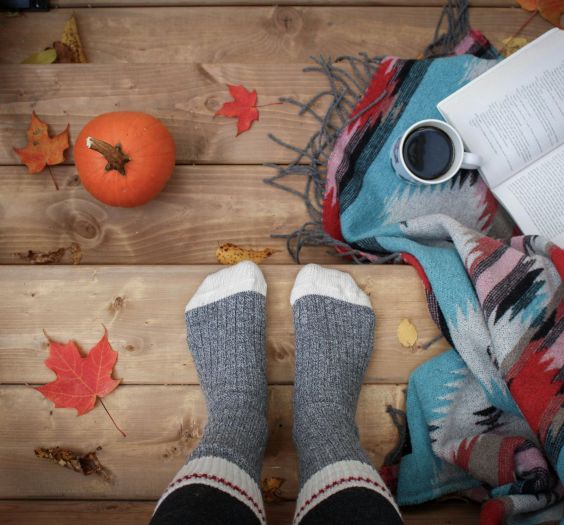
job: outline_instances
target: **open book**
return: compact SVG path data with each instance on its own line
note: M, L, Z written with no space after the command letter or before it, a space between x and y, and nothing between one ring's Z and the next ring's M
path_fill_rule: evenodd
M541 234L564 248L564 31L554 28L487 71L439 103L437 107L445 119L457 129L469 151L478 154L482 159L481 174L497 198L508 211L525 234Z

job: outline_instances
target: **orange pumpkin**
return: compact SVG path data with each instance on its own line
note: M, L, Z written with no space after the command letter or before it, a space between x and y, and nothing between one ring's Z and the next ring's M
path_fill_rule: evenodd
M168 130L159 120L147 114L139 112L111 112L99 116L90 121L82 130L75 143L74 152L76 166L83 185L97 199L111 206L134 207L146 203L161 191L171 176L175 165L175 144Z

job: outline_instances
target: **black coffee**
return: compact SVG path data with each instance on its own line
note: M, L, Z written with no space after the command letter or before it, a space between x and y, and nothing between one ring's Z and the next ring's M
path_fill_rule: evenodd
M425 126L416 129L408 135L403 146L403 156L406 164L410 171L419 178L426 180L431 180L436 179L447 173L453 163L454 155L454 149L452 141L445 132L437 128L430 126Z

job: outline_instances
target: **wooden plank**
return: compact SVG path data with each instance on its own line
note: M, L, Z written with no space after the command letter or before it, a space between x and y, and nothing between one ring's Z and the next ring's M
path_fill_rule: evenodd
M77 243L81 246L82 263L93 264L213 264L217 262L215 252L219 243L230 242L247 247L269 247L279 250L265 262L271 264L287 264L293 261L286 249L286 239L272 239L271 235L291 232L309 219L304 203L298 198L263 183L264 178L274 175L274 169L253 166L178 166L164 191L153 201L142 207L127 209L106 206L95 199L81 186L75 168L70 166L53 166L52 171L61 191L56 191L48 174L29 175L24 166L0 167L2 220L0 224L0 264L22 264L27 260L18 254L27 254L29 250L47 252ZM302 261L342 263L329 247L303 249ZM290 183L295 189L303 191L304 180L300 177ZM71 263L70 257L64 257L62 263Z
M171 386L122 385L103 401L127 436L123 438L113 426L100 404L90 413L77 419L72 409L52 409L52 404L37 392L26 386L0 386L0 498L113 499L157 499L201 437L206 419L205 405L199 387ZM297 492L297 460L292 442L292 402L293 388L289 386L270 387L268 419L270 431L262 477L276 476L286 480L281 489L282 497L295 499ZM389 385L369 385L362 389L357 416L361 441L370 459L378 466L395 444L398 433L386 411L386 405L403 406L403 386ZM97 454L102 464L112 472L111 484L96 476L86 477L35 457L33 448L59 446L86 452L102 447Z
M440 14L440 7L337 7L274 6L264 7L123 8L118 12L113 8L98 8L77 11L81 35L89 61L93 63L262 63L266 62L287 63L306 62L311 55L337 56L348 54L356 55L360 51L409 57L418 55L430 42ZM56 9L46 13L26 13L24 17L0 18L0 63L19 63L28 56L57 40L72 9ZM469 11L472 25L482 31L498 46L500 40L515 33L530 14L520 9L473 8ZM538 15L523 31L522 37L533 38L549 28L549 23Z
M58 501L12 501L0 501L0 514L2 514L4 525L72 525L79 523L83 525L137 525L148 522L152 514L156 502L120 501L82 501L78 502ZM402 509L403 517L406 525L470 525L477 525L479 517L479 506L471 504L448 502L446 503L431 503L415 507ZM294 510L294 502L281 502L266 505L267 515L269 525L286 525L291 523Z
M237 137L235 120L228 118L212 118L223 102L230 99L226 84L240 84L257 89L260 105L275 102L282 96L291 96L306 100L326 87L320 75L302 73L303 65L273 64L259 65L221 65L131 64L117 68L113 65L76 64L32 65L0 65L0 164L21 164L11 146L23 145L32 109L51 125L54 132L59 132L69 123L73 142L85 123L95 116L108 111L127 110L143 110L162 120L173 136L177 146L177 164L207 163L218 164L261 164L265 162L288 162L296 155L269 140L267 133L271 132L292 143L303 144L318 127L313 117L298 117L295 107L287 104L261 108L260 121L255 122L252 130ZM71 151L67 161L72 162Z
M139 7L162 6L228 6L232 5L243 6L287 5L304 4L304 1L288 0L279 0L273 1L261 0L147 0L51 0L51 6L72 8L79 7L100 7L104 6L113 7L135 6ZM416 7L439 6L445 5L441 0L308 0L306 5L319 5L323 6L342 5L365 6L403 6ZM469 4L473 6L485 6L489 7L502 6L512 6L516 4L511 0L470 0Z
M119 354L115 375L128 384L196 384L198 380L185 340L184 306L205 276L218 268L211 266L187 266L39 267L3 267L0 273L0 288L7 300L0 303L0 383L44 383L53 379L53 373L42 364L48 353L44 330L55 340L75 339L86 350L101 337L102 323L108 328L111 342ZM350 273L359 285L370 295L377 319L374 344L375 350L365 378L366 383L403 383L416 366L448 348L446 341L441 339L426 350L421 346L438 335L438 330L430 318L426 307L423 286L412 268L405 266L351 266L339 267ZM292 384L294 373L294 347L293 326L289 298L295 277L300 266L263 266L263 270L268 286L268 325L267 336L268 376L271 383ZM396 336L397 327L402 318L410 318L417 328L420 338L414 351L401 347Z

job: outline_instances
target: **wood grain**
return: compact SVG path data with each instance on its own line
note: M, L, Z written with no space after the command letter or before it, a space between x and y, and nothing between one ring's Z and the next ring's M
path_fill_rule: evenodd
M430 42L440 14L440 7L312 7L279 5L270 7L213 7L123 8L117 12L115 8L100 8L80 10L77 14L81 35L89 61L98 64L121 63L303 63L312 55L336 56L366 51L372 54L391 54L407 57L417 56ZM0 19L0 63L17 63L60 38L62 28L73 9L55 9L47 13L27 13L23 16ZM481 30L499 47L501 39L513 34L530 15L521 9L474 8L469 11L472 26ZM523 31L522 36L531 39L548 29L548 23L538 15Z
M195 384L199 381L185 341L184 306L205 276L218 267L206 266L114 266L42 267L34 266L4 267L0 275L0 288L8 300L0 302L0 383L44 383L53 379L53 373L42 364L48 354L47 343L43 330L56 340L74 339L87 351L101 336L103 323L107 328L112 345L120 353L114 374L126 384ZM421 346L437 336L438 332L427 311L423 287L415 271L407 266L351 266L339 267L350 273L371 298L377 320L374 345L375 350L365 378L366 383L404 383L415 367L449 347L443 338L426 350ZM289 298L295 277L300 266L263 266L263 270L268 286L268 323L267 336L268 376L270 383L292 384L294 373L294 347L293 328ZM413 351L400 346L396 336L397 326L402 318L409 318L417 328L419 340Z
M60 132L70 123L71 140L75 140L82 127L93 117L108 111L143 110L160 119L173 135L177 149L177 164L261 164L265 162L287 162L295 156L270 140L266 134L271 132L292 143L303 144L318 127L313 117L298 117L295 107L288 104L265 107L260 110L260 121L254 123L253 130L236 137L236 123L233 119L213 116L223 102L231 99L225 84L241 84L257 89L260 104L276 103L281 96L292 96L305 101L325 87L325 83L319 74L303 74L303 64L223 65L128 64L122 66L86 64L53 64L44 66L30 65L4 65L0 67L0 164L20 164L12 147L24 145L32 109L49 124L53 132ZM72 152L68 152L68 162L72 162Z
M148 522L152 514L156 501L79 501L12 501L0 501L0 514L2 514L4 525L72 525L79 523L83 525L137 525ZM432 503L402 509L402 514L406 525L470 525L477 525L479 517L479 509L478 505L450 502ZM294 502L281 502L266 505L267 517L269 525L288 525L292 520L294 509Z
M0 498L115 499L157 499L201 437L207 416L199 386L126 386L122 385L104 400L106 407L128 436L124 439L113 426L100 404L91 412L77 419L72 409L52 409L52 403L27 386L0 386L0 393ZM297 460L292 441L292 402L293 388L289 386L270 387L268 417L270 433L262 473L263 477L280 477L286 480L281 489L281 496L294 499L297 494ZM362 389L356 418L362 444L371 460L378 466L395 444L398 433L386 411L386 405L403 406L403 387L394 385L369 385ZM34 456L33 448L59 446L85 453L101 446L102 450L97 453L101 463L112 472L112 482L108 483L98 476L84 476Z
M246 247L262 248L269 247L278 250L265 264L287 264L293 261L286 249L286 239L272 239L271 235L291 232L309 219L304 203L298 198L263 183L264 178L274 175L274 169L253 166L201 166L177 166L172 178L159 196L142 207L127 209L106 206L95 199L82 187L74 166L59 166L51 168L61 190L56 191L48 174L29 175L25 166L0 167L1 190L0 195L0 264L23 264L28 250L48 252L77 243L81 246L82 264L217 264L215 253L219 243L230 242ZM301 260L322 263L343 261L329 248L304 248ZM288 182L295 189L303 191L304 180L300 177ZM61 263L71 263L70 257L64 257Z

